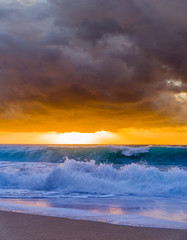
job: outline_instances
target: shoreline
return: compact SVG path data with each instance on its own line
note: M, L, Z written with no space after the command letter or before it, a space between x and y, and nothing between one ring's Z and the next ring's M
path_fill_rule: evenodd
M4 211L0 211L0 239L3 240L85 240L130 240L141 240L139 239L148 240L187 240L187 229L177 229L142 227L128 226L111 224L107 223L90 221L86 220L76 220L72 219L37 215Z

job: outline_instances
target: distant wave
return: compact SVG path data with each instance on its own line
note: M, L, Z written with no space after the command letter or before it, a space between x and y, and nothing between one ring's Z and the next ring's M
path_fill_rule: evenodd
M128 157L132 156L136 156L144 153L148 153L150 149L150 147L135 147L119 146L113 146L112 148L116 150L120 150L123 155Z
M149 165L167 165L180 166L187 167L187 147L167 146L168 147L154 146L117 146L113 145L105 146L88 146L84 147L80 146L56 146L38 145L34 146L26 145L0 145L0 161L25 162L44 162L59 163L63 162L67 159L73 159L85 162L90 161L94 159L97 164L103 163L110 164L115 164L122 165L141 162L146 163Z
M101 194L128 195L157 196L187 196L187 171L181 170L183 169L174 168L164 172L161 171L157 168L134 164L124 166L117 170L111 165L102 164L98 165L94 161L86 162L79 162L74 160L64 161L64 164L35 163L37 164L29 163L16 163L12 165L12 163L4 163L3 168L1 164L0 181L0 188L8 190L15 189L37 191L44 191L48 192L53 191L57 191L64 194L80 193L89 194Z

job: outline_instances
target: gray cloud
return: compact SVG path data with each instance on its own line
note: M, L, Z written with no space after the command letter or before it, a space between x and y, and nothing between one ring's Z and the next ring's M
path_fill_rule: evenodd
M71 116L73 110L80 122L84 120L84 116L78 112L84 109L91 121L94 114L101 123L100 128L113 129L116 122L116 129L131 125L136 126L146 123L151 126L172 124L176 125L185 124L186 110L187 101L177 101L175 94L182 92L187 92L187 36L186 19L187 4L185 0L176 1L172 0L157 1L153 0L108 0L49 0L44 4L37 4L28 8L15 4L9 5L1 4L0 16L1 20L0 27L0 109L2 116L6 116L8 109L16 109L12 113L12 118L18 112L24 116L29 112L34 118L41 114L47 115L55 121L56 116L53 109L63 116L65 112ZM183 83L178 87L167 84L169 79L179 80ZM102 125L105 119L110 117L113 122L108 126ZM142 117L142 122L136 119Z

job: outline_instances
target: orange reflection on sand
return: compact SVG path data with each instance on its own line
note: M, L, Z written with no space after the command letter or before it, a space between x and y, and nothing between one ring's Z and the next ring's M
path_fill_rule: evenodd
M110 207L109 209L109 213L115 215L124 215L125 214L124 210L120 209L122 208L116 207Z
M41 207L50 207L52 206L48 203L43 201L37 200L38 201L26 200L10 200L9 198L8 202L11 203L19 204L28 206ZM5 199L5 201L1 200L1 202L7 202Z
M177 213L173 213L167 212L163 210L146 210L148 211L143 211L141 214L141 215L149 217L151 217L164 220L184 222L187 222L187 215L182 211L181 211Z
M110 207L106 209L92 209L92 212L97 213L101 213L101 212L106 214L119 215L125 215L126 213L124 210L119 207Z

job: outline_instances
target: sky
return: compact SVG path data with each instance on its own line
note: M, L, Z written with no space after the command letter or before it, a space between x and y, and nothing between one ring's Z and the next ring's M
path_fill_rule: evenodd
M0 143L42 143L69 144L73 143L138 144L187 144L187 4L187 0L64 0L0 0Z

